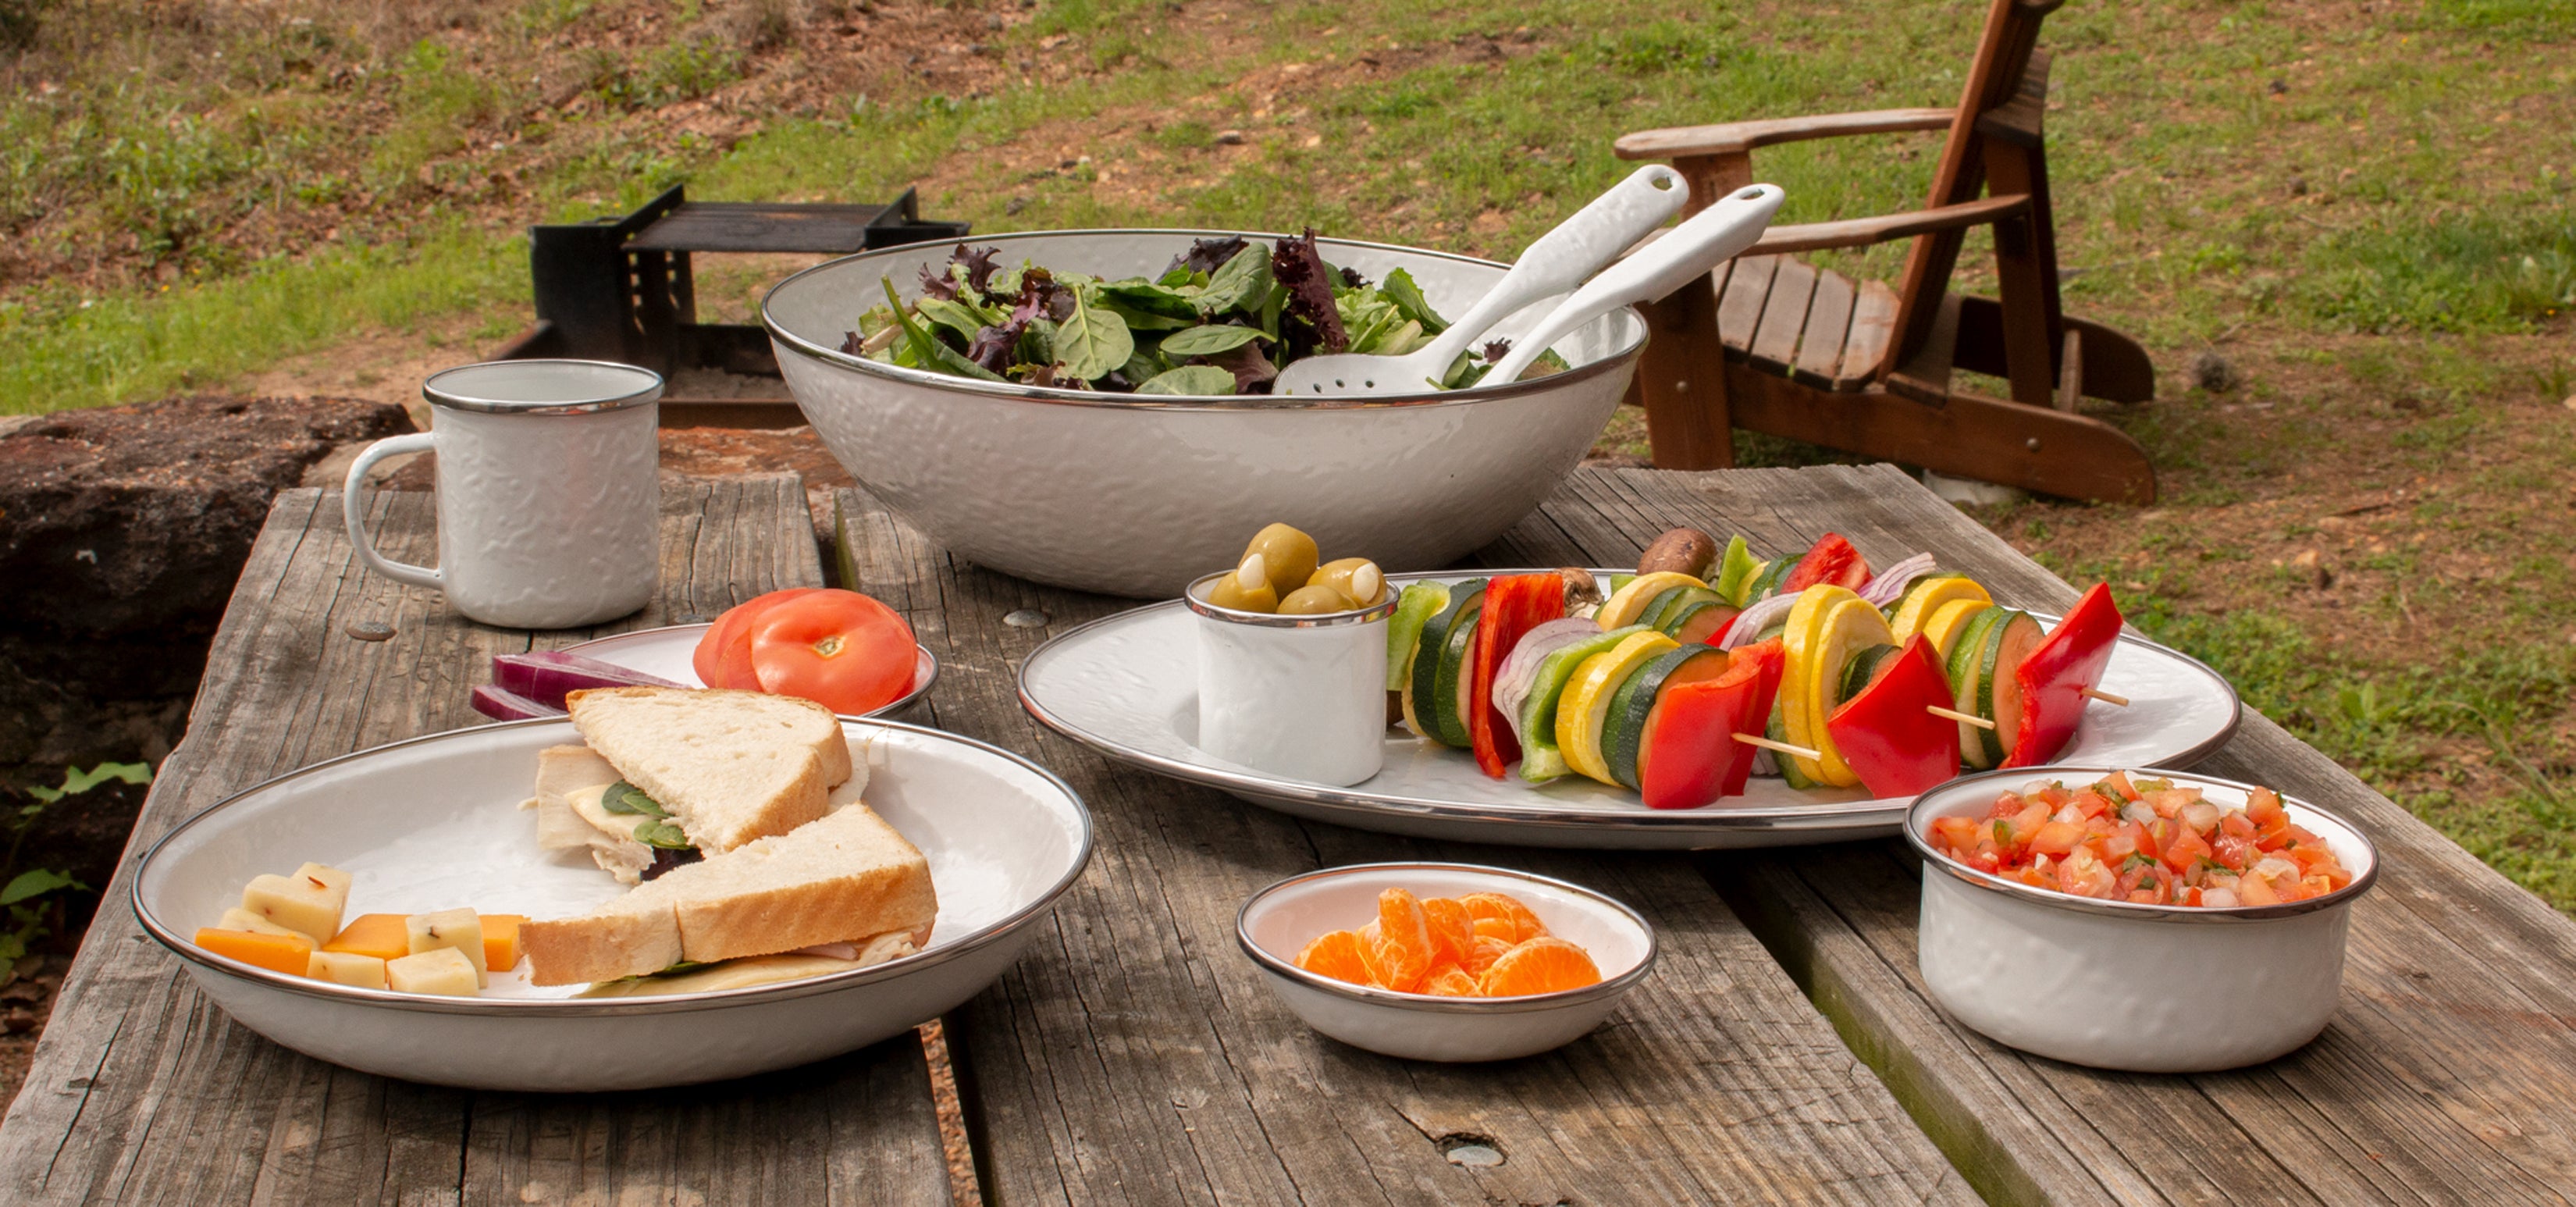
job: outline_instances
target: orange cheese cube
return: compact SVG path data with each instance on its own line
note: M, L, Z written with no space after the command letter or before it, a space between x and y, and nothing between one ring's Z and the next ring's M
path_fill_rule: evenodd
M519 928L526 920L525 916L501 914L480 914L487 969L492 972L505 972L516 966L521 956L518 940Z
M410 954L406 916L401 914L372 913L362 915L349 923L321 948L326 951L361 954L387 960Z
M195 935L196 944L213 953L266 969L300 977L307 973L314 948L312 940L301 934L270 934L202 927Z

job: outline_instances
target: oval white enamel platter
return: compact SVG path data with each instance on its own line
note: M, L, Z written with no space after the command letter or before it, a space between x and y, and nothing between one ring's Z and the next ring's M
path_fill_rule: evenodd
M1189 612L1176 600L1124 612L1066 632L1033 652L1019 674L1021 702L1042 723L1106 754L1171 777L1216 787L1249 802L1303 817L1377 831L1425 838L1562 848L1623 849L1715 849L1830 842L1897 834L1910 799L1873 799L1860 789L1797 790L1778 778L1755 777L1745 793L1697 810L1648 810L1635 794L1573 775L1546 786L1485 777L1467 754L1390 729L1380 774L1347 789L1290 780L1218 759L1196 747L1196 639ZM2131 699L2130 708L2091 702L2075 739L2055 762L2107 766L2187 767L2225 742L2239 722L2239 701L2232 687L2210 667L2169 648L2124 635L2099 688ZM1464 580L1469 574L1390 575L1391 582Z
M184 822L147 853L134 883L134 907L147 932L177 953L200 988L238 1022L292 1049L358 1070L416 1081L487 1089L582 1092L676 1085L749 1075L834 1056L903 1032L960 1004L998 979L1088 859L1093 835L1086 807L1060 779L1025 759L986 744L913 725L844 719L844 729L871 771L862 799L927 855L940 907L928 947L909 958L804 981L696 994L572 1000L576 987L531 987L524 970L497 975L481 998L452 998L361 989L283 975L210 954L189 941L199 927L212 925L253 876L318 861L353 873L349 915L456 908L548 918L584 911L625 891L583 853L539 850L533 810L523 810L542 748L580 741L569 721L520 720L423 737L323 762L247 790Z
M711 624L702 623L662 627L617 634L568 647L563 652L584 656L691 687L706 687L694 669L693 654ZM892 703L864 715L871 718L889 718L907 715L926 695L939 675L939 662L927 648L917 647L916 673L912 689Z

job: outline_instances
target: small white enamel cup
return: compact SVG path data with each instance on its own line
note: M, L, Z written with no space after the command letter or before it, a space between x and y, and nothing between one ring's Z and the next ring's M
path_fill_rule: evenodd
M1924 860L1918 942L1919 966L1932 999L1957 1021L2007 1046L2071 1063L2124 1071L2166 1073L2216 1071L2269 1061L2305 1045L2324 1029L2337 1005L2351 908L2379 874L2375 848L2357 827L2295 798L2282 798L2291 820L2323 839L2354 878L2346 887L2318 898L2275 906L2212 908L2168 907L2092 899L2041 889L1974 870L1936 852L1928 836L1933 821L1950 816L1984 817L2001 793L2056 780L2074 788L2108 777L2113 767L2041 766L1991 772L1950 781L1916 799L1904 833ZM2241 808L2253 785L2178 772L2128 769L2130 777L2168 780L2226 808Z
M1384 749L1388 619L1396 608L1396 592L1388 590L1377 605L1350 611L1315 615L1283 615L1243 612L1207 603L1206 594L1229 570L1199 578L1185 591L1184 602L1198 618L1198 746L1216 757L1280 777L1336 787L1360 783L1381 770Z
M520 628L568 628L610 620L642 609L658 586L658 409L664 381L652 371L616 363L568 360L526 360L471 365L435 373L422 386L433 411L432 431L377 441L353 462L343 488L344 519L358 555L369 569L399 582L441 590L461 614L489 625ZM388 456L436 452L439 566L425 567L390 561L376 551L365 521L363 486L371 467Z

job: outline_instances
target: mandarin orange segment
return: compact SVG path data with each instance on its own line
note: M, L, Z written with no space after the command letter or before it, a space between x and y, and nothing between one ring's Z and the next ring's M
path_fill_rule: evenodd
M1490 939L1501 942L1507 947L1514 945L1518 942L1518 927L1509 919L1498 917L1474 918L1472 925L1474 935L1479 939Z
M1421 905L1433 945L1435 963L1462 964L1467 960L1474 936L1472 917L1460 902L1448 898L1431 898L1422 900Z
M1321 936L1306 945L1297 958L1297 966L1305 971L1351 983L1366 984L1372 982L1359 935L1352 930L1337 930Z
M1443 964L1426 979L1418 992L1434 996L1465 997L1477 996L1480 989L1478 980L1454 964Z
M1597 966L1582 948L1560 939L1544 936L1524 942L1502 955L1482 975L1480 987L1486 997L1520 996L1559 992L1595 984L1602 980Z
M1473 918L1480 920L1492 918L1508 921L1514 929L1512 934L1496 936L1522 943L1548 934L1544 925L1525 905L1509 895L1497 893L1472 893L1460 899Z
M1379 897L1379 936L1375 952L1377 968L1384 973L1388 988L1411 992L1433 966L1435 953L1421 902L1413 894L1398 886L1384 890Z
M1516 945L1508 940L1479 934L1472 943L1465 966L1468 971L1480 977L1502 956Z

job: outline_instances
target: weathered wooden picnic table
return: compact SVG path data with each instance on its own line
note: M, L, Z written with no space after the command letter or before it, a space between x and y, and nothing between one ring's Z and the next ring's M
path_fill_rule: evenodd
M1031 755L1065 775L1096 813L1098 853L1012 973L943 1022L982 1194L1001 1202L1619 1203L1781 1201L2563 1201L2576 1196L2576 926L2257 715L2207 767L2275 785L2353 819L2380 843L2386 872L2354 916L2341 1008L2319 1041L2266 1067L2192 1078L2108 1074L2015 1054L1949 1024L1925 998L1912 953L1919 870L1895 841L1704 856L1580 854L1422 842L1303 822L1118 765L1039 728L1017 705L1015 667L1048 634L1128 605L1036 587L951 560L858 492L842 491L843 531L819 556L799 482L776 477L667 480L662 597L616 630L703 618L765 589L824 581L826 565L902 610L944 663L928 720ZM279 499L232 599L185 742L165 764L0 1137L0 1197L12 1202L751 1203L941 1202L951 1191L923 1044L910 1037L798 1070L725 1084L596 1097L474 1093L377 1079L296 1056L228 1021L136 926L126 897L134 860L181 818L272 775L351 750L478 721L465 702L490 653L593 636L496 630L461 621L432 596L360 572L330 496L305 489ZM1662 963L1603 1029L1554 1054L1486 1067L1387 1060L1319 1038L1281 1009L1232 940L1237 904L1269 880L1322 865L1424 855L1522 866L1595 885L1637 906L1661 930ZM1489 565L1625 564L1664 526L1686 522L1788 551L1837 529L1878 560L1928 548L2011 603L2062 609L2072 590L1891 468L1675 473L1585 470L1480 560ZM371 501L388 555L431 557L430 496L386 493ZM2235 978L2209 969L2211 1015L2229 1010Z

